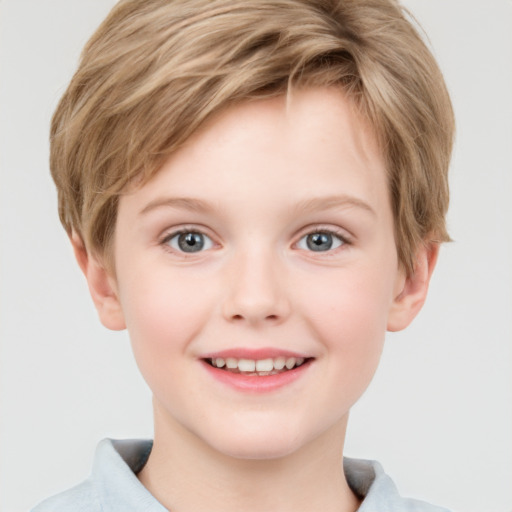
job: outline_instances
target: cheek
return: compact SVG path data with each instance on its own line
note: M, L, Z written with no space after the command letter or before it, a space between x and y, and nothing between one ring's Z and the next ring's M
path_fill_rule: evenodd
M146 272L143 279L132 280L122 291L122 305L135 357L142 373L156 376L161 372L178 371L172 366L177 357L186 354L191 342L206 322L211 310L211 302L202 286L198 282L180 279L173 275L161 273L157 276L150 275Z
M307 287L308 291L307 296L303 298L310 303L313 317L319 319L328 332L335 333L351 332L350 338L355 342L360 337L364 338L372 333L385 332L387 316L391 305L391 284L383 281L382 277L376 272L367 271L351 272L340 271L337 275L328 274L323 278L312 279Z
M370 270L365 272L341 272L336 276L331 275L323 283L321 279L312 280L309 284L309 293L302 299L310 304L308 316L310 327L323 342L325 351L329 354L332 366L343 367L343 379L347 382L352 380L357 381L360 377L371 378L378 364L385 336L388 314L391 303L390 283L384 281L378 273Z

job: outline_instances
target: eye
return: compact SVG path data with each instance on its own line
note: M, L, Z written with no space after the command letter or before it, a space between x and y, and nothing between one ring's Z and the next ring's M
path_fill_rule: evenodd
M210 237L202 233L194 231L184 231L168 236L163 242L168 245L177 252L194 253L213 248L213 242Z
M340 247L347 242L340 236L328 231L319 231L317 232L309 233L300 239L297 245L299 249L307 250L317 252L325 252Z

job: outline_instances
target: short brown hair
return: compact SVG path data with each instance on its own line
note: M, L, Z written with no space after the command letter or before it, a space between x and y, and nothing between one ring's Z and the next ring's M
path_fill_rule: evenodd
M60 218L68 233L75 232L83 239L88 249L103 256L113 238L119 196L136 177L141 184L152 177L168 157L208 118L236 102L285 94L292 86L340 86L373 126L387 163L399 261L409 273L413 271L415 251L420 243L448 241L445 220L448 203L448 171L454 128L452 107L441 72L404 9L395 0L121 0L87 43L78 68L53 117L51 132L51 171L58 190Z

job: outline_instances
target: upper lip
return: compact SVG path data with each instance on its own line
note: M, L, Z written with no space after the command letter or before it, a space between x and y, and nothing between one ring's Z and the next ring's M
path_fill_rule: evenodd
M233 348L214 352L211 352L201 355L201 359L211 359L220 358L224 359L229 358L241 359L258 360L281 357L289 358L293 357L298 358L311 358L311 355L299 352L274 348L261 348L257 349L241 348Z

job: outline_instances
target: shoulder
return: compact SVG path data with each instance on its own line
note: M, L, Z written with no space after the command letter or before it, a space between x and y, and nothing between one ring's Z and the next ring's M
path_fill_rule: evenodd
M140 482L136 476L146 462L152 447L152 442L148 440L116 440L104 439L97 447L91 474L87 480L69 490L48 499L34 508L31 512L138 512L142 510L149 512L165 512L164 508L159 503Z
M391 479L384 471L381 465L375 461L352 459L344 458L344 469L348 483L352 490L363 500L358 512L373 512L378 509L381 512L449 512L447 509L432 505L426 502L401 496L397 488Z
M80 484L64 492L49 498L45 500L35 507L31 512L102 512L102 508L95 492L94 487L88 479Z

